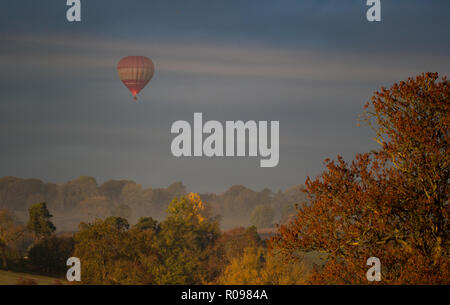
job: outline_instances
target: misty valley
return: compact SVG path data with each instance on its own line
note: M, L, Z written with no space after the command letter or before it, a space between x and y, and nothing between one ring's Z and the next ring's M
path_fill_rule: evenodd
M109 180L99 185L95 178L85 176L63 183L45 183L38 179L24 179L13 177L6 177L0 178L0 208L7 208L13 210L22 221L26 221L28 209L31 205L40 202L46 202L50 210L54 216L53 220L58 230L68 232L76 230L80 221L91 221L97 218L104 218L110 216L118 216L126 218L130 223L134 223L141 217L150 216L156 219L161 219L165 217L167 207L173 198L188 194L184 183L178 182L172 184L166 188L146 188L132 180ZM274 192L267 188L260 191L255 191L240 185L234 185L221 194L210 193L200 194L201 198L211 206L211 214L220 216L222 228L227 229L238 226L247 226L256 223L261 229L288 219L289 215L294 212L296 203L300 203L305 200L305 196L300 185L281 191ZM256 210L268 211L268 220L252 223L251 218L252 212Z

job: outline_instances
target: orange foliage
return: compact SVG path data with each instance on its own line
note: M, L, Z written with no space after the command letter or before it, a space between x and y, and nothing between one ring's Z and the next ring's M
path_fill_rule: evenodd
M325 160L327 170L322 175L314 179L307 178L305 191L310 203L298 210L296 217L289 224L281 226L278 234L270 242L271 250L282 253L286 260L295 260L300 251L320 251L328 255L325 265L312 271L309 282L323 284L368 284L366 260L372 256L379 257L382 267L382 284L421 284L450 283L448 203L448 185L450 169L449 134L450 110L449 98L450 88L446 77L440 80L437 73L427 73L394 85L389 89L382 88L367 105L366 120L375 129L381 149L370 153L360 154L348 165L340 155L336 161Z

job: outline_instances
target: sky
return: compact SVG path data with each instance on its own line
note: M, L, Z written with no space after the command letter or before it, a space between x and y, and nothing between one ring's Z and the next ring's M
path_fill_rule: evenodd
M277 190L304 183L306 177L319 175L324 169L323 160L341 155L349 161L358 153L377 148L372 130L364 126L358 127L358 117L363 111L363 106L380 87L429 71L450 75L450 0L382 0L382 23L366 21L366 0L271 0L172 0L150 1L82 0L81 23L69 23L66 19L66 0L17 0L0 2L0 175L42 179L47 182L64 182L82 175L95 177L99 183L109 179L132 179L144 186L163 187L181 180L191 192L220 192L237 183L258 190L267 187ZM169 131L173 122L183 120L193 123L193 112L202 112L204 120L280 121L280 162L276 168L259 168L259 157L179 158L173 157L170 148L174 135ZM129 54L151 57L155 65L155 76L139 96L139 103L133 102L130 94L120 81L116 71L118 61Z

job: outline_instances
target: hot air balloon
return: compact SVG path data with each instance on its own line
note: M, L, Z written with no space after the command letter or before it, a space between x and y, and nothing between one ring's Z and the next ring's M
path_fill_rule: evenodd
M124 84L128 88L132 94L135 100L137 100L136 95L148 84L152 77L154 73L154 67L153 63L149 58L142 56L129 56L122 58L118 64L117 69L120 79Z

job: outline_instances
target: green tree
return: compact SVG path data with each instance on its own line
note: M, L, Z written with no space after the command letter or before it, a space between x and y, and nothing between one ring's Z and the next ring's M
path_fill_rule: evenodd
M75 242L75 247L74 256L79 258L83 263L81 264L82 278L83 283L90 284L110 284L117 283L110 275L114 270L115 263L127 256L126 241L127 232L116 227L105 221L97 219L92 223L80 223L79 230L74 236ZM127 250L131 254L133 247Z
M71 237L66 237L48 236L50 237L45 237L37 242L30 250L28 256L31 263L36 269L42 272L61 275L64 274L67 269L66 262L69 257L71 257L74 249L74 239Z
M159 226L158 221L154 219L151 217L141 217L135 225L136 228L142 231L147 230L152 230L155 232L159 232Z
M262 228L271 226L274 218L275 213L273 208L267 205L260 205L255 207L255 208L251 214L250 219L251 223L257 227L258 228Z
M37 239L47 236L50 236L56 229L54 225L50 220L53 217L48 210L45 201L37 204L33 205L29 208L29 220L27 225L28 229L32 231Z
M98 219L92 223L81 223L79 231L75 235L75 245L74 256L78 257L82 262L82 284L156 284L155 276L159 267L161 264L161 260L155 234L152 230L141 231L134 228L129 230L125 227L121 225L111 225L111 223L121 223L120 219L112 217L105 221Z
M129 229L129 227L130 227L128 222L125 218L113 216L112 216L105 219L105 223L112 226L117 229L121 231L125 231Z
M217 221L211 220L203 213L208 210L197 194L192 193L179 199L175 198L170 204L167 210L168 216L166 220L161 223L161 230L158 235L159 248L162 252L163 263L157 276L157 284L196 284L203 283L204 279L201 271L204 264L207 264L207 249L213 245L219 235L219 226Z

